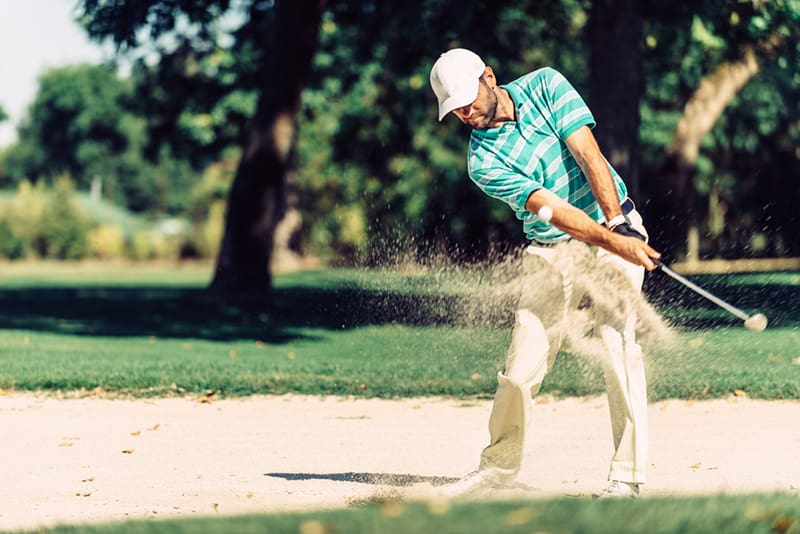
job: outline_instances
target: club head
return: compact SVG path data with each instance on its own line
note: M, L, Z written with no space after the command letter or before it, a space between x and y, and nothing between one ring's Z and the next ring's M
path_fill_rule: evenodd
M758 313L751 316L743 322L745 327L750 330L759 332L764 331L767 325L768 321L765 315Z

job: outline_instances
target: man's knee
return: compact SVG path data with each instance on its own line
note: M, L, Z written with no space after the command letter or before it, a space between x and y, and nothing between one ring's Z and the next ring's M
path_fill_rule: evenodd
M516 321L512 337L512 342L505 372L505 376L513 382L520 385L543 378L544 372L546 372L547 360L550 347L546 330L540 319L527 309L521 309L516 312Z

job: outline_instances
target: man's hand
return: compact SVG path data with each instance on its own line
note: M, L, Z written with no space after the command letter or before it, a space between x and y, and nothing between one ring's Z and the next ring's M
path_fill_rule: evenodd
M637 265L641 265L649 271L655 270L657 266L654 260L660 259L661 254L646 243L643 236L634 230L630 229L637 235L633 236L624 235L615 231L612 231L614 237L607 249L615 253L628 261Z

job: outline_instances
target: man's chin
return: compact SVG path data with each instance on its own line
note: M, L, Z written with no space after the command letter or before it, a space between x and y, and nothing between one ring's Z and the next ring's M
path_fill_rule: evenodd
M468 123L473 129L482 130L484 130L488 128L489 122L488 120L479 120L481 121L477 121Z

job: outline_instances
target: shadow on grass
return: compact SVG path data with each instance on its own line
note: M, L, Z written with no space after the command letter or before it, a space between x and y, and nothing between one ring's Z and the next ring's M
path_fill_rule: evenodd
M353 288L322 288L300 286L275 289L270 299L245 299L234 302L216 297L200 288L152 287L123 288L115 287L48 288L19 288L0 290L0 329L25 329L77 335L106 336L153 336L161 338L188 337L212 340L259 339L266 342L279 343L310 336L308 329L340 330L379 324L430 325L468 324L474 321L459 311L468 299L449 296L411 295ZM478 320L483 324L506 321L509 307L491 305Z
M458 478L439 476L428 476L405 474L375 473L344 472L342 473L265 473L265 476L285 479L291 481L322 480L328 480L340 482L353 482L374 485L383 485L403 487L411 486L418 483L429 483L434 486L439 486L456 482Z
M258 339L275 344L312 336L311 329L343 330L370 325L396 324L425 326L478 325L510 326L515 306L515 297L485 301L467 296L407 294L389 290L380 291L354 287L318 287L312 284L276 288L270 299L223 300L195 287L70 287L10 288L0 290L0 329L21 329L90 336L125 336L186 337L213 340ZM800 326L800 286L727 284L725 277L701 277L703 287L732 304L752 313L759 311L767 315L771 327ZM740 325L741 321L674 281L658 274L647 276L646 290L649 300L679 328L698 329Z

